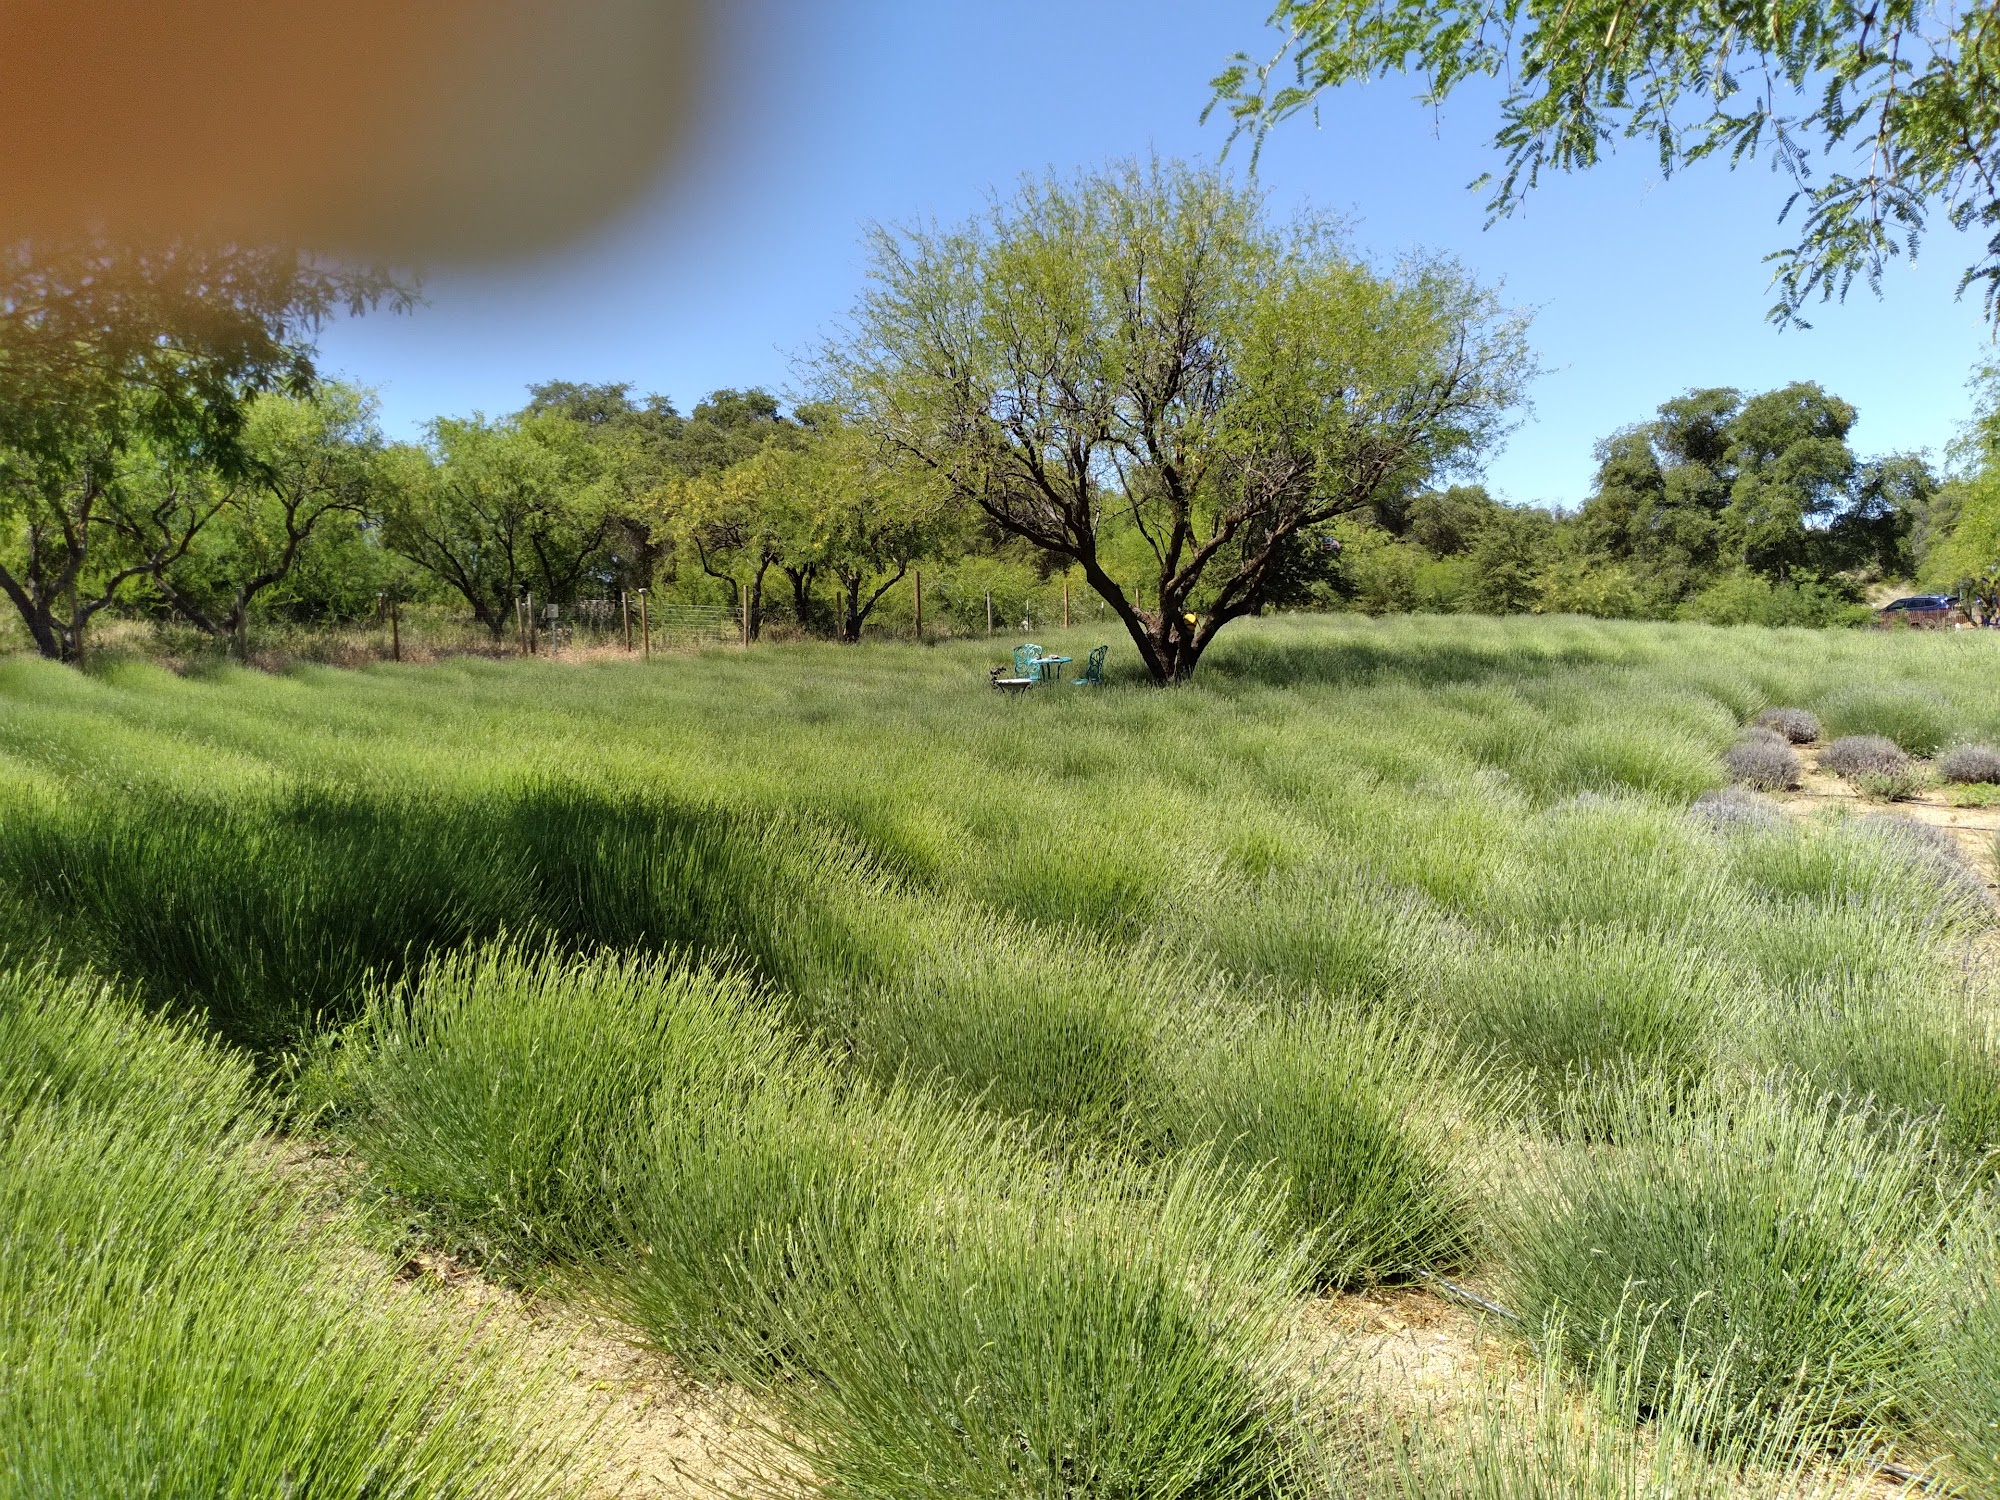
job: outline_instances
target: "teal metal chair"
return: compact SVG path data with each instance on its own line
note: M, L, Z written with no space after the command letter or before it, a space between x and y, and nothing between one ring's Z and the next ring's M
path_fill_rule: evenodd
M1108 646L1101 645L1092 649L1088 656L1086 668L1083 675L1073 680L1073 685L1082 686L1094 686L1101 685L1103 664L1108 652Z
M1013 658L1017 677L1039 680L1041 676L1040 662L1042 655L1042 648L1036 644L1025 644L1013 648Z

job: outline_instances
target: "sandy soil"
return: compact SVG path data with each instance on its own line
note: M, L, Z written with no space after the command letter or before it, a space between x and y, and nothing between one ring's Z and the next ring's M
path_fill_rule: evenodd
M749 1484L758 1454L766 1448L760 1415L747 1393L694 1381L644 1345L637 1331L591 1308L561 1298L529 1299L446 1257L428 1252L413 1256L393 1273L398 1281L422 1293L453 1324L518 1341L528 1368L547 1366L555 1383L540 1413L546 1431L559 1438L587 1437L593 1456L589 1493L593 1500L645 1500L741 1493Z
M1469 1405L1497 1378L1510 1379L1517 1371L1518 1347L1504 1323L1424 1287L1398 1287L1314 1298L1300 1306L1292 1336L1317 1389L1351 1393L1397 1419Z
M1856 813L1877 812L1903 817L1941 829L1952 835L1965 857L2000 901L2000 851L1996 851L1996 838L2000 838L2000 806L1974 807L1953 806L1944 794L1933 788L1907 800L1889 803L1865 797L1843 779L1819 768L1816 747L1801 747L1803 772L1799 789L1773 795L1773 800L1793 815L1808 816L1829 808L1842 807Z
M352 1237L347 1255L386 1288L421 1299L426 1311L442 1320L441 1343L500 1338L519 1350L524 1383L540 1370L551 1382L532 1415L540 1432L555 1442L581 1444L590 1455L589 1500L670 1500L746 1493L777 1468L766 1416L746 1392L693 1379L645 1343L639 1331L578 1300L556 1295L529 1297L440 1252L419 1251L398 1264ZM281 1173L309 1184L319 1203L321 1228L339 1237L345 1197L359 1165L311 1141L281 1142L272 1163Z

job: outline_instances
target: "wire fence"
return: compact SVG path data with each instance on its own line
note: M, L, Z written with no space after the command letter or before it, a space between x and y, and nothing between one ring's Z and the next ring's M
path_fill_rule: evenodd
M661 605L628 596L621 598L583 598L567 606L551 604L537 608L533 647L536 651L595 650L610 648L643 649L649 639L655 647L698 645L737 640L738 631L733 613L723 607L679 604Z

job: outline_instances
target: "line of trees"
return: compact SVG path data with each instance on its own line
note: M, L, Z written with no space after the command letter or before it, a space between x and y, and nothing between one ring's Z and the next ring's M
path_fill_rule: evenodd
M1873 584L1921 577L1950 588L1973 571L1983 543L1964 525L1967 493L1985 493L1990 457L1957 478L1942 477L1920 453L1861 458L1849 444L1857 409L1812 382L1749 395L1730 389L1697 389L1663 403L1651 419L1623 429L1599 444L1593 492L1574 513L1500 505L1477 486L1420 494L1378 510L1345 531L1342 567L1323 597L1379 612L1398 609L1565 612L1732 623L1836 625L1869 617L1862 601Z
M819 353L813 399L787 414L764 392L719 391L686 416L625 386L544 385L511 417L437 418L420 444L384 444L365 393L317 382L308 333L338 293L358 307L393 288L334 280L296 258L276 280L207 279L171 329L176 356L162 363L85 276L45 300L49 316L69 318L67 351L109 375L110 398L86 380L79 422L11 444L0 477L20 525L4 586L45 654L76 660L91 616L118 603L167 612L241 651L258 609L339 612L370 592L416 588L457 598L497 641L524 592L556 604L668 579L723 592L755 639L779 577L794 625L852 641L919 560L1027 552L1041 570L1073 569L1125 627L1156 682L1182 681L1228 622L1293 599L1332 554L1329 523L1468 467L1495 436L1531 372L1522 323L1454 264L1425 259L1378 272L1319 221L1272 224L1259 195L1214 171L1155 161L1034 184L960 229L875 236L873 282L848 338ZM33 328L12 308L0 344ZM65 378L59 357L41 370L53 390Z
M919 566L960 628L977 628L982 588L1009 624L1034 586L1059 574L1126 630L1154 681L1183 681L1229 622L1271 607L1572 612L1773 624L1843 624L1882 579L2000 590L2000 372L1982 376L1978 417L1942 476L1920 455L1857 456L1854 406L1808 382L1762 393L1692 390L1600 444L1594 492L1575 513L1501 504L1470 481L1534 375L1524 323L1456 265L1429 258L1371 267L1322 222L1272 223L1258 195L1213 172L1154 161L1034 183L958 228L875 233L872 282L846 333L813 354L808 398L788 409L764 390L716 390L687 413L623 384L544 383L511 415L436 418L417 442L386 442L369 392L320 377L311 337L325 316L413 298L395 279L263 251L138 255L95 246L20 249L0 273L0 585L41 653L74 662L105 610L175 621L242 655L259 620L357 621L388 597L449 605L504 641L525 595L560 608L633 590L727 609L753 640L770 624L851 642L903 601Z

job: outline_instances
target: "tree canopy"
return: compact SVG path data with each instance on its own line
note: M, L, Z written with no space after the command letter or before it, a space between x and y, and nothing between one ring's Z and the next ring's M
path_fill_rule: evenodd
M2000 325L2000 20L1993 6L1847 0L1672 0L1634 5L1622 0L1278 0L1269 22L1284 38L1274 57L1239 56L1215 80L1212 102L1254 137L1344 84L1408 71L1422 79L1424 100L1438 104L1470 78L1500 78L1499 172L1481 178L1495 216L1513 211L1545 171L1590 168L1621 138L1645 141L1667 174L1711 156L1737 163L1768 154L1782 169L1790 186L1780 216L1796 216L1797 240L1774 253L1775 319L1798 322L1811 301L1846 295L1857 276L1876 287L1890 258L1915 251L1933 217L1993 235L1960 284L1982 286L1988 319Z
M856 311L852 336L823 353L821 382L883 451L929 472L963 504L1080 572L1126 627L1154 681L1184 681L1220 628L1265 607L1299 553L1323 545L1318 529L1340 516L1466 467L1501 430L1531 371L1522 322L1449 262L1416 259L1384 274L1353 257L1326 223L1270 224L1258 195L1211 171L1157 161L1027 185L987 215L957 228L874 232L873 289ZM1142 538L1151 580L1114 577L1105 542L1120 527Z
M141 577L157 580L179 565L254 466L242 440L249 405L262 393L310 394L317 377L313 336L328 315L413 300L415 288L382 271L335 265L289 250L183 245L140 247L83 237L66 242L14 242L0 248L0 518L18 530L21 544L0 561L0 585L42 653L71 661L82 655L88 623Z

